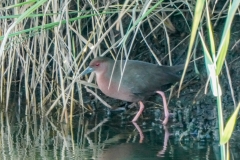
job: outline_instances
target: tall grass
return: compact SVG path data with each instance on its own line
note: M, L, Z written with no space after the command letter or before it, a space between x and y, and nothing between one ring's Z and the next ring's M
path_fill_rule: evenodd
M80 1L71 1L60 4L56 2L41 0L43 1L29 1L21 3L5 2L1 18L1 38L0 59L1 63L0 88L1 95L0 100L5 107L5 111L9 111L9 105L11 94L11 90L17 90L22 97L26 104L26 108L21 110L27 115L33 113L39 113L43 116L50 114L53 109L55 110L61 109L60 120L68 122L69 112L69 105L72 113L76 104L81 108L83 113L85 109L82 96L82 86L94 86L90 77L89 82L81 81L80 74L86 66L86 62L97 56L103 56L110 52L114 59L118 54L128 58L135 38L130 38L130 36L136 37L136 33L141 32L147 46L150 46L146 40L147 37L153 34L155 30L162 26L168 35L167 29L174 33L175 29L168 17L178 11L172 8L170 4L159 1L147 1L141 4L134 1L129 4L127 0L124 4L105 2L107 3L100 2L93 4L90 0L87 4ZM148 24L152 30L147 36L140 28L142 24ZM171 65L171 49L169 46L169 61ZM124 17L129 21L127 26L123 23ZM177 7L181 7L183 4L178 5L178 3L172 3ZM156 54L152 50L152 55L157 58ZM165 14L167 10L169 15Z

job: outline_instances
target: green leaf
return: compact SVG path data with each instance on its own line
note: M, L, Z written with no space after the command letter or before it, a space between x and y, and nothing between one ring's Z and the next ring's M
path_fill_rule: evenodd
M186 64L188 64L189 63L192 51L196 36L198 29L199 23L200 25L200 19L201 21L204 6L205 2L205 0L197 0L194 13L194 19L193 19L191 35L189 44L187 56L186 60ZM183 80L187 70L187 68L185 65L184 71L183 71L179 86L178 94L179 94Z
M218 76L216 75L215 66L215 65L209 52L206 45L204 40L201 34L199 32L200 40L201 40L204 51L204 55L205 63L208 75L210 78L210 84L212 92L214 96L221 96L222 94L221 87L218 80Z
M210 45L210 47L212 58L214 58L214 64L215 62L215 54L216 50L215 47L214 34L213 34L214 32L212 28L211 19L209 12L208 6L207 3L208 3L206 0L206 13L207 25L209 37Z
M238 8L240 3L240 0L234 0L231 5L228 12L226 21L222 37L219 48L217 55L217 66L216 71L218 76L219 75L221 71L222 67L224 63L225 58L227 54L228 45L229 45L230 34L230 30L233 19Z
M222 145L228 142L231 137L232 133L233 132L236 121L240 107L240 103L239 103L233 114L231 116L227 123L225 128L223 132L223 134L220 138L220 144Z

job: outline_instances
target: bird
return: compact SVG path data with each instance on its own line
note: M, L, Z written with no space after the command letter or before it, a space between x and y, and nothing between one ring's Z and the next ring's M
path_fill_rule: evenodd
M164 115L165 117L161 124L165 125L168 123L169 113L166 98L162 88L167 85L175 83L179 81L181 77L177 73L183 69L185 65L167 66L163 66L142 61L134 60L114 60L110 58L104 57L97 57L90 61L89 66L82 72L82 76L95 71L96 77L96 81L99 88L106 96L117 99L129 102L139 103L139 110L135 116L132 120L132 122L136 122L144 110L144 106L143 102L150 96L156 93L160 95L163 101Z

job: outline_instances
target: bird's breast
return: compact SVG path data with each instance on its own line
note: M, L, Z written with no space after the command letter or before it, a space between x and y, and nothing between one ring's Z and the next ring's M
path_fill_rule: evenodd
M110 80L110 78L103 76L97 76L97 83L100 90L106 95L113 98L122 100L130 102L135 102L133 94L131 93L131 89L129 88L124 88L124 86L120 85L119 87L119 83L120 79L118 80L113 80L115 79Z

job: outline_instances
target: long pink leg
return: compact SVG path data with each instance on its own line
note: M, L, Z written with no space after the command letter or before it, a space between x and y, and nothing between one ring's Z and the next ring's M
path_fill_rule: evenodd
M164 108L165 119L163 121L163 125L166 125L168 121L169 115L169 113L167 105L166 98L164 92L160 91L156 91L156 93L160 94L162 96Z
M132 122L135 127L139 133L140 137L139 143L143 143L144 137L143 133L141 129L136 122Z
M144 109L144 105L140 100L139 103L140 107L138 112L133 119L132 122L136 122Z

